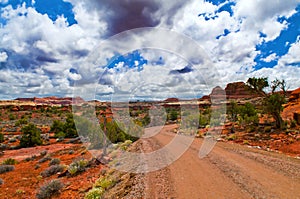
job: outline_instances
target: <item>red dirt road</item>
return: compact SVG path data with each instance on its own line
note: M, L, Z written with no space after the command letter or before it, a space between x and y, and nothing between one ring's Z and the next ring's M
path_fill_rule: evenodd
M145 187L144 198L177 198L181 199L222 198L282 198L286 199L289 198L293 199L300 198L300 160L291 158L281 154L268 152L229 143L218 143L210 154L203 159L199 159L198 153L202 143L202 139L195 139L191 146L179 159L169 166L161 170L149 173L144 176L145 180ZM143 151L153 151L166 145L174 138L175 134L169 131L175 126L166 126L160 133L151 138L141 140Z

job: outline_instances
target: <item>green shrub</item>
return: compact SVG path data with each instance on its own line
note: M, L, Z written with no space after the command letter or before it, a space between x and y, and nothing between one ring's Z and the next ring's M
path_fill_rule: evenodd
M99 178L96 182L95 185L96 187L100 187L104 189L105 190L109 189L110 188L115 185L116 182L114 180L105 178L104 176L103 178Z
M44 177L49 177L58 173L59 172L63 172L64 170L64 166L60 165L53 165L51 166L42 172L41 171L41 176Z
M40 134L40 129L39 129L33 124L28 124L28 125L23 127L21 130L23 133L23 135L20 141L20 146L23 147L32 147L37 145L41 145L42 144L42 140Z
M58 194L61 189L62 189L64 185L63 184L60 180L53 180L51 181L46 183L41 187L39 191L36 195L37 198L40 199L45 199L50 198L54 195Z
M228 141L233 141L237 139L237 136L234 134L233 134L228 137L227 138Z
M248 140L243 140L243 144L245 145L249 145L250 144Z
M168 119L172 121L176 121L178 119L178 115L179 115L178 111L174 109L172 109L169 114L168 117Z
M59 160L61 159L56 158L52 159L49 163L49 166L55 165L59 165L61 161Z
M19 126L23 125L28 124L28 122L26 118L23 118L19 120L15 123L15 126Z
M58 120L54 120L52 125L51 126L50 132L51 131L55 133L55 137L58 137L57 134L64 131L64 123Z
M85 194L85 199L101 199L104 193L104 189L100 188L94 188L92 189L88 192Z
M239 116L240 122L247 124L258 124L258 115L256 109L254 105L248 102L246 104L238 107L239 109Z
M85 170L89 163L88 161L84 159L79 159L81 160L77 160L73 162L69 165L68 170L69 174L72 175L72 176L84 171L85 171Z
M54 120L52 125L51 127L51 131L55 133L55 137L62 137L73 138L78 136L75 124L74 119L72 114L68 114L65 122L60 121L58 120Z
M110 142L115 143L121 142L125 142L127 140L136 141L137 139L137 137L139 137L141 133L141 127L132 123L131 123L128 125L124 126L124 124L118 123L115 121L111 121L106 124L107 133L106 134ZM126 129L127 132L130 132L130 135L125 133L122 129ZM103 124L101 124L102 130L103 128ZM123 124L123 128L119 128L122 127Z
M9 120L15 120L16 119L15 115L11 114L9 114Z
M16 168L12 165L0 165L0 174L12 171Z
M18 163L15 159L9 158L7 159L2 162L2 165L14 165Z

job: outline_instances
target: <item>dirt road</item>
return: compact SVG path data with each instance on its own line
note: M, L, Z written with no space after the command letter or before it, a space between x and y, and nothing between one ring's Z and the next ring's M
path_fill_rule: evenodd
M165 168L151 173L138 175L144 184L143 198L177 198L188 199L215 198L219 199L224 198L246 198L289 198L293 199L300 198L300 160L288 157L281 154L273 153L234 144L226 143L218 143L210 154L203 159L199 159L198 154L200 148L203 140L199 139L195 139L191 146L177 161ZM171 131L174 126L166 126L160 133L150 138L140 140L138 144L145 152L154 151L168 144L175 136Z

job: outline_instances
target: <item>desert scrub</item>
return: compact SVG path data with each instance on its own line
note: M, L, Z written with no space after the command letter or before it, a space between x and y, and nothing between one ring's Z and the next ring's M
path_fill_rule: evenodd
M56 158L52 159L49 163L49 166L55 165L59 165L61 161L59 160L61 159Z
M12 171L16 168L12 165L0 165L0 174Z
M37 162L39 163L43 163L52 159L50 156L47 156L42 158Z
M37 198L40 199L45 199L50 198L54 195L60 194L59 193L59 192L63 187L64 186L62 182L59 180L52 180L52 181L45 183L40 189L36 195Z
M130 140L126 140L126 141L120 144L120 148L123 150L127 150L127 149L132 143L132 141Z
M85 194L85 198L83 199L101 199L104 193L104 188L103 190L100 186L100 188L94 188L90 190L90 191Z
M25 191L20 189L17 189L15 193L18 195L22 195L25 194Z
M64 166L62 165L53 165L51 166L42 172L41 171L41 176L44 177L49 177L58 173L59 172L63 172L64 170Z
M2 178L0 178L0 185L4 184L4 182Z
M100 187L104 189L105 190L106 190L112 187L116 184L116 181L115 180L104 177L102 177L98 179L95 184L95 187Z
M80 160L77 160L73 162L69 165L68 170L69 174L72 175L72 176L84 171L85 171L85 170L89 163L87 160L83 159L78 159Z
M30 157L28 157L24 160L27 162L32 161L36 159L36 156L34 155Z
M233 134L228 137L227 138L228 141L233 141L237 139L237 136L234 134Z
M248 140L243 140L243 144L245 145L249 145L250 144Z
M15 159L11 158L7 158L9 159L5 159L2 163L2 165L14 165L18 163Z
M45 151L40 152L40 156L42 156L42 157L46 155L47 155L48 151L47 153L47 150L43 150Z

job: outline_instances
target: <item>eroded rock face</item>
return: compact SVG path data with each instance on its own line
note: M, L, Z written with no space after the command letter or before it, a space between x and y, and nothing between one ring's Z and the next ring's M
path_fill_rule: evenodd
M284 110L282 114L283 119L288 120L293 120L297 121L298 124L300 124L300 88L298 88L290 93L288 103L284 106Z
M296 124L300 125L300 112L296 112L295 114L294 112L293 119L298 123Z
M289 101L290 102L300 102L300 88L299 88L295 90L290 94Z
M290 94L289 100L289 104L287 104L291 106L294 107L293 119L297 122L298 125L300 125L300 88L299 88L295 90Z
M222 97L224 98L226 93L226 99L230 100L233 99L237 100L238 99L247 99L259 97L259 94L256 93L250 90L247 85L243 82L233 82L235 83L230 83L226 86L225 90L218 86L214 88L209 96L203 96L201 99L203 100L211 98L212 96L215 97Z
M243 99L250 98L259 97L259 95L251 91L248 87L244 82L234 82L236 83L231 83L227 84L226 88L225 89L227 99Z

